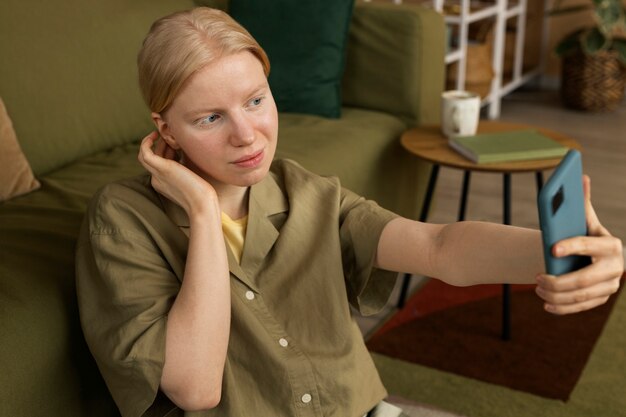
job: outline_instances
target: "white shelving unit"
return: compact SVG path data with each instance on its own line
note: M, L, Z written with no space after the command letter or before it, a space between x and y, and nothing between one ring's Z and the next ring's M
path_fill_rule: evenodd
M458 27L457 47L447 53L445 59L446 65L458 61L456 83L456 88L461 90L465 89L467 46L468 48L468 29L470 24L485 19L495 19L492 65L495 74L492 83L489 95L483 99L483 106L487 107L488 118L495 119L499 117L502 97L529 81L541 73L539 67L523 72L524 45L526 22L526 12L527 0L495 0L495 3L473 2L469 0L456 0L453 4L459 6L459 14L445 14L445 20L448 25L454 25ZM513 65L513 73L511 79L505 81L503 75L506 29L507 21L513 18L517 19L516 25L517 29ZM433 6L437 11L444 13L444 7L449 0L432 0ZM394 0L394 3L400 4L403 0Z
M540 73L539 68L535 68L524 73L523 66L524 45L526 21L526 0L518 0L514 2L507 0L496 0L495 4L479 7L472 11L470 0L460 0L460 11L458 15L445 15L446 23L458 26L459 33L458 40L458 49L446 54L446 63L458 61L457 89L465 89L465 76L468 27L472 23L480 20L492 18L495 20L492 65L495 74L493 78L490 93L483 101L483 105L488 107L487 112L489 119L495 119L499 117L502 97L532 79ZM516 35L512 78L505 82L503 75L505 41L507 21L513 18L517 19L516 26L517 30ZM443 13L445 0L434 0L434 8Z

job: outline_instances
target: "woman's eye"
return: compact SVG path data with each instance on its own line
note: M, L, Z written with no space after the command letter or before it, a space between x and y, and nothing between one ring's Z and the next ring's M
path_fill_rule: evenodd
M255 98L250 101L250 105L253 106L258 106L262 103L263 99L263 97L258 97L256 98Z
M198 120L197 124L202 125L207 125L211 124L215 122L219 119L219 115L214 113Z

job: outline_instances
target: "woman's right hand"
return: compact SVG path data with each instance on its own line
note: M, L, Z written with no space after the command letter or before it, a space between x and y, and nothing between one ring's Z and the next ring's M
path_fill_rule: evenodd
M138 156L139 161L152 176L151 183L154 189L183 208L190 217L194 214L210 208L217 200L217 196L213 187L205 180L185 166L175 160L176 151L172 148L160 137L158 131L153 131L142 140Z

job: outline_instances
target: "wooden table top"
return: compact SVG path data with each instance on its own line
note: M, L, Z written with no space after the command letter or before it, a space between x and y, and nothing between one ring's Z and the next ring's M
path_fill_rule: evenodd
M404 148L418 157L429 162L444 166L466 170L502 173L523 172L533 172L551 169L557 166L562 158L543 159L497 163L487 163L477 164L459 154L448 145L447 138L442 135L439 125L411 128L401 136L401 143ZM485 120L479 122L478 133L490 133L515 130L533 129L542 134L551 138L569 148L581 150L581 145L573 139L554 131L538 127L527 125Z

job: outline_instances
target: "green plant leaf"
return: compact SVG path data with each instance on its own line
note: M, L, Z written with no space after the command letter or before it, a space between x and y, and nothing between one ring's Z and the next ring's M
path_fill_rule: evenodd
M595 27L590 30L586 31L582 34L581 39L581 43L582 49L585 54L592 55L602 50L606 50L611 43L609 39L599 28Z
M611 49L615 50L618 54L618 58L622 64L626 66L626 39L614 39L611 46Z
M585 31L587 30L583 29L579 29L571 33L564 38L556 45L555 49L555 53L559 56L563 56L581 49L581 38Z
M606 35L610 35L615 26L616 26L622 22L624 15L621 0L592 0L594 5L594 11L599 29Z

